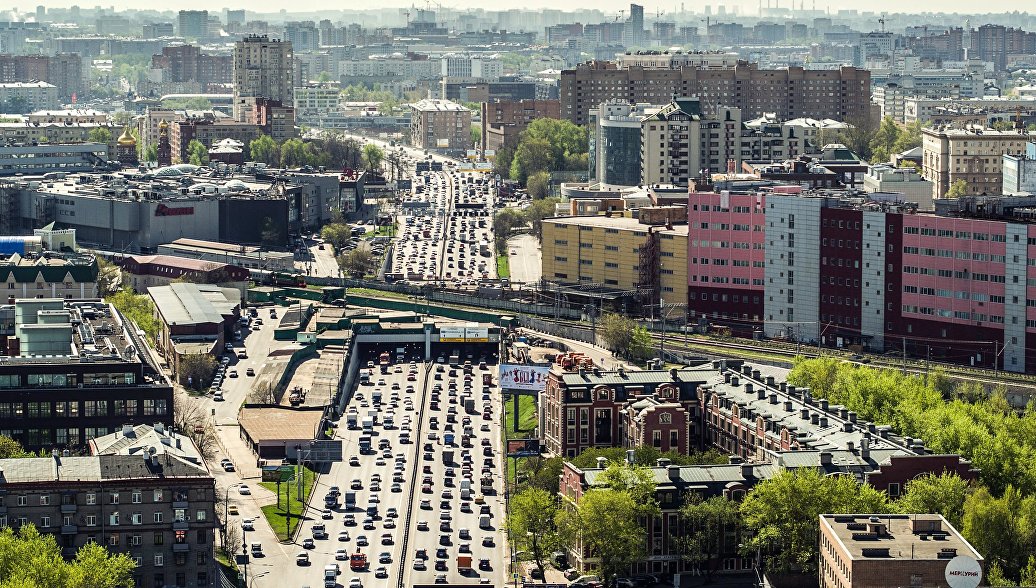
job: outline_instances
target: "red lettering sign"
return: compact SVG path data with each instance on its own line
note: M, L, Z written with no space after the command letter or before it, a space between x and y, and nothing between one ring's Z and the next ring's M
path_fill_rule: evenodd
M193 215L194 211L193 207L176 207L178 208L169 207L164 204L159 204L155 211L155 216L174 216Z

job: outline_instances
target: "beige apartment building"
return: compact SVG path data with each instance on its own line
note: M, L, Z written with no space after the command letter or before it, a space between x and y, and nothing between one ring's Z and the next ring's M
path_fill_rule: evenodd
M293 54L291 41L273 39L263 36L250 35L235 43L233 62L233 78L234 118L240 122L247 122L250 111L247 102L242 102L242 98L263 98L278 101L283 105L292 105L294 93L293 72Z
M450 100L434 99L424 99L411 105L412 110L411 127L411 140L414 146L421 149L472 149L472 144L470 131L472 112L463 106Z
M934 198L943 198L954 182L964 180L967 184L967 193L977 195L996 195L1002 193L1002 154L1018 155L1024 153L1026 144L1036 133L1014 131L997 131L989 129L970 128L966 129L923 129L923 176L934 184L933 191Z
M714 109L713 117L704 117L697 98L680 98L665 106L655 114L644 119L642 123L642 145L641 154L643 183L647 185L660 184L688 185L690 178L698 177L702 169L710 169L713 173L727 170L728 162L734 162L736 168L740 169L742 154L742 120L740 109L720 106Z
M676 213L683 216L683 224L647 224L643 219L661 218L665 215L653 215L648 207L640 210L642 219L621 216L560 217L543 220L542 257L542 279L565 285L599 285L614 291L651 290L656 304L659 297L668 303L686 303L688 284L688 230L685 210Z

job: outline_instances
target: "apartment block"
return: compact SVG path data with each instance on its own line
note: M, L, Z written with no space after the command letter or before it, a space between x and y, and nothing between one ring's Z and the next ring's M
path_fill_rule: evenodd
M956 557L961 556L972 559L974 567L962 573L977 573L976 583L982 579L985 558L940 514L822 514L819 518L819 587L824 588L882 588L888 586L919 586L948 587L947 570L949 562Z
M291 42L274 39L264 36L251 35L235 43L234 52L233 80L234 90L234 116L240 122L247 122L247 106L240 105L244 98L264 98L288 105L293 104L293 52Z
M933 198L944 198L950 187L959 180L965 181L968 195L995 195L1003 193L1002 155L1017 155L1025 153L1026 143L1036 136L1036 132L1011 130L1001 131L979 128L955 129L935 129L927 128L922 131L923 162L922 175L934 184Z
M632 294L627 297L619 297L616 303L624 305L657 304L660 298L671 303L683 303L687 298L687 226L682 224L654 225L630 217L606 216L554 217L543 221L542 274L544 280L578 288L594 286L607 292ZM647 208L640 211L641 217L648 217Z
M901 200L916 205L919 210L928 211L933 210L933 183L924 178L915 167L896 168L885 164L871 166L864 178L863 187L868 193L877 194L897 194Z
M42 110L59 109L59 98L57 86L44 82L8 82L0 84L0 104L4 104L8 111L21 111L27 113Z
M209 14L207 10L181 10L178 12L177 29L179 36L189 39L203 39L208 37L208 20Z
M643 175L643 132L642 127L644 119L658 112L661 107L644 104L631 104L620 100L601 104L590 111L591 129L589 142L591 167L595 172L596 181L608 186L638 186L644 184ZM648 146L653 147L658 142L655 136ZM661 149L649 149L652 154L659 153Z
M845 66L837 70L806 70L799 67L763 71L755 65L743 62L729 68L712 69L684 66L677 69L648 68L640 66L620 67L615 63L593 61L562 72L560 83L561 114L566 119L581 125L588 123L590 109L608 100L623 100L637 103L664 104L676 97L699 96L703 114L712 117L719 106L739 108L743 117L752 118L771 112L783 120L805 117L851 121L869 114L871 72Z
M1036 195L1036 142L1028 142L1025 147L1025 152L1019 155L1004 154L1002 162L1003 172L1003 195Z
M14 55L0 54L0 83L42 81L55 85L58 89L58 94L61 99L68 100L74 95L83 92L86 87L82 65L82 57L76 53L59 52L53 55Z
M1 499L0 525L16 527L32 523L43 533L53 534L65 557L74 557L76 551L91 541L104 546L107 550L129 556L136 565L132 573L135 586L145 588L185 587L190 588L218 585L214 556L217 500L215 482L189 438L168 431L162 424L152 426L125 427L110 436L97 439L97 453L90 456L68 456L56 451L54 456L0 460L0 467L4 473L4 495Z
M197 83L203 92L210 84L225 84L232 83L234 61L231 55L203 53L197 45L176 45L163 48L161 53L152 56L152 69L160 71L162 83Z
M424 149L466 150L472 147L470 133L472 112L463 106L449 100L425 99L411 105L412 110L411 123L411 140L415 147Z

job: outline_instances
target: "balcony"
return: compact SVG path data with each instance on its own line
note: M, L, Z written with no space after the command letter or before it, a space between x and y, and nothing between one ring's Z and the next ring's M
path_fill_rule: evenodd
M73 514L77 512L77 504L61 504L61 514Z
M174 543L172 546L172 551L175 553L182 553L190 551L190 545L186 543Z
M189 506L189 501L172 501L172 509L176 510L177 509L182 509L186 510Z
M78 525L62 525L60 531L61 535L73 535L78 534Z
M181 530L189 530L189 521L174 521L172 526L174 531Z

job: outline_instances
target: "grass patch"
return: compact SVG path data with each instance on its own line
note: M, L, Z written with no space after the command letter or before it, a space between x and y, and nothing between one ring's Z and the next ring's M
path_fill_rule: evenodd
M533 432L537 425L537 418L535 400L531 397L516 394L512 394L510 399L505 404L505 418L506 436L508 439L525 437L527 433ZM518 421L518 429L514 430L514 422L513 417L517 401Z
M497 277L502 279L503 278L510 278L509 257L501 254L496 256Z
M292 531L304 517L307 500L316 478L316 473L304 466L301 470L303 477L303 500L298 500L297 489L297 481L280 484L280 493L277 503L262 507L262 512L276 534L281 541L286 541L290 539ZM278 484L274 482L262 482L260 485L276 494L278 490Z
M395 237L397 228L397 226L394 222L393 224L384 226L378 226L375 231L368 231L363 235L363 239L369 239L380 236Z
M410 299L410 295L403 293L387 290L380 290L363 288L347 287L347 293L359 296L386 298L405 300Z

